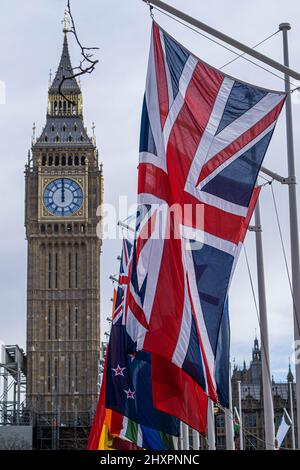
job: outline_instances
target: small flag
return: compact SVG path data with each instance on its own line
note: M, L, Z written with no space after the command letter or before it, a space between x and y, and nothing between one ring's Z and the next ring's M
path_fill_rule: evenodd
M286 412L286 410L285 409L279 426L279 427L277 431L276 438L276 447L278 450L281 446L290 428L291 424L291 423L290 419ZM286 418L288 419L289 423L286 422Z
M106 395L105 399L106 407L118 412L118 413L143 426L177 436L179 433L179 423L178 419L154 408L152 396L151 357L150 353L138 352L134 354L127 353L128 349L132 351L133 347L127 344L131 341L122 322L122 318L118 318L117 322L113 322L110 338L107 361L106 388Z
M120 438L131 441L141 448L152 450L174 450L173 436L150 428L142 425L124 417L123 428L120 434Z

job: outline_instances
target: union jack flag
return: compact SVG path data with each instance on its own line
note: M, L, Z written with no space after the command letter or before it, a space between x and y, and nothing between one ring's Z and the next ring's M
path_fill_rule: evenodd
M135 422L142 426L141 430L143 437L146 433L158 437L159 432L175 435L179 434L179 420L160 411L154 408L153 404L151 380L151 354L144 352L134 352L131 339L126 331L124 319L124 312L123 305L118 305L119 299L124 305L124 300L128 283L128 272L131 268L131 259L132 245L129 239L124 239L122 253L120 261L119 282L119 293L116 304L115 313L113 317L107 356L107 363L105 381L105 402L106 408L110 409Z
M130 275L130 284L127 290L125 311L126 327L138 350L143 350L163 356L188 373L212 399L217 400L217 389L215 375L220 326L229 285L249 217L253 192L260 168L286 97L284 93L274 92L244 83L225 75L195 57L154 22L152 32L146 89L142 114L138 187L138 200L139 206Z
M132 244L128 239L124 238L123 243L122 251L120 259L120 266L118 282L118 286L116 292L114 303L112 320L114 324L118 322L118 320L122 317L123 313L124 301L124 293L128 284L128 271L129 269Z
M114 304L112 325L109 343L107 349L100 394L97 410L89 438L88 449L93 450L136 450L142 448L153 450L174 450L172 435L179 436L179 423L178 419L154 408L153 404L151 380L151 358L149 353L141 352L127 354L127 342L131 341L127 334L123 320L123 307L124 295L128 281L128 270L130 265L132 244L130 240L124 238L122 253L120 259L120 266L118 282L118 289Z

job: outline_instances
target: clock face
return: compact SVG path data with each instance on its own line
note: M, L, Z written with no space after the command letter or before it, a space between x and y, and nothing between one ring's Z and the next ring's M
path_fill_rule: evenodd
M60 178L50 182L46 187L44 191L43 197L43 201L45 206L50 213L56 216L63 217L70 216L77 212L82 206L83 200L83 193L81 188L79 184L75 181L71 179L67 178Z

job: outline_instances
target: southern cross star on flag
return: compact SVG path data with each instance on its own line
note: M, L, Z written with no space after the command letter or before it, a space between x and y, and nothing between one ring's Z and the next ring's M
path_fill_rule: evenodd
M154 408L152 396L151 365L151 359L150 354L142 352L138 353L134 352L128 353L128 342L132 342L125 329L123 313L124 301L124 293L128 284L128 272L130 263L131 243L124 238L120 267L119 281L114 303L111 334L107 350L100 396L97 411L89 438L88 449L92 450L101 449L133 450L132 444L139 448L143 448L155 450L172 450L174 446L172 436L179 436L179 423L178 419Z

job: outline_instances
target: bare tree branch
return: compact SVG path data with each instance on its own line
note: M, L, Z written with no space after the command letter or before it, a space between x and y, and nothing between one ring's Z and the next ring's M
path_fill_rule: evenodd
M67 13L69 17L70 21L70 28L67 32L74 34L76 42L81 50L81 54L82 58L78 67L73 68L73 75L67 77L63 76L58 89L60 95L65 99L72 104L75 103L63 94L62 87L63 84L66 80L75 79L80 76L87 74L91 74L94 70L99 60L94 59L94 53L87 51L94 51L100 49L97 47L84 47L79 39L71 9L71 0L68 0L67 9Z

